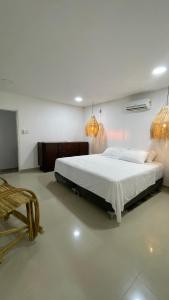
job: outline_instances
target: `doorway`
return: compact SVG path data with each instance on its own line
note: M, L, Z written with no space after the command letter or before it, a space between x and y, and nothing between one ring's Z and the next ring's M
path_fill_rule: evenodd
M18 148L17 129L17 112L13 111L4 110L0 110L0 172L18 171Z

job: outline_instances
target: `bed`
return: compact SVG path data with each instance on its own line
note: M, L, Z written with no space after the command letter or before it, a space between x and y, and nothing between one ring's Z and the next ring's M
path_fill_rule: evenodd
M155 188L162 184L163 172L163 167L161 163L157 162L139 164L110 157L104 156L100 154L91 155L61 158L57 159L55 163L55 175L58 180L61 177L74 184L105 200L114 210L118 223L121 223L121 214L127 204L131 202L134 199L141 198L138 196L145 194L144 192L152 190L152 186Z

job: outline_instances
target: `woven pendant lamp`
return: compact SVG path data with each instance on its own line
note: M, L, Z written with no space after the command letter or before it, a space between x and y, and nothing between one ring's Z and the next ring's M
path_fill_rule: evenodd
M153 139L164 140L169 139L169 104L168 106L169 98L169 88L168 86L167 104L167 105L163 107L157 115L152 124L151 129L151 138Z
M91 117L88 121L85 127L85 132L86 136L92 137L96 137L99 129L99 125L94 115L93 114L93 104L92 106L92 113Z

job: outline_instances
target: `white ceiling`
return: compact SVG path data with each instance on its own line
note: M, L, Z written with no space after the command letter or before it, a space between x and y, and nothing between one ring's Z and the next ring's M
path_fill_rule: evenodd
M169 82L169 72L158 78L154 78L151 73L153 68L161 64L169 67L169 0L39 0L0 0L0 89L25 95L71 104L76 104L73 100L75 96L82 96L85 100L80 105L85 106L94 103L107 101L139 92L161 88L167 86Z

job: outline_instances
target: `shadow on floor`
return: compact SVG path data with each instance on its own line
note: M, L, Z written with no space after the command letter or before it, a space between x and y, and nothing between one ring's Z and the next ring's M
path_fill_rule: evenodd
M115 218L111 219L109 215L102 209L96 205L90 200L79 196L73 193L73 191L66 186L62 184L55 181L47 184L47 188L55 197L57 201L59 201L72 213L82 222L86 224L88 226L95 229L109 229L117 227L118 225Z

